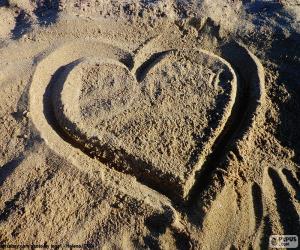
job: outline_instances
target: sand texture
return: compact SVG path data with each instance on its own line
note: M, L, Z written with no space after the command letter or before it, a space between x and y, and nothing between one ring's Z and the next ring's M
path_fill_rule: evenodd
M299 235L300 229L300 142L300 85L300 7L291 1L267 2L206 0L192 1L116 1L0 0L0 248L40 245L44 249L72 249L71 245L86 249L268 249L270 235Z

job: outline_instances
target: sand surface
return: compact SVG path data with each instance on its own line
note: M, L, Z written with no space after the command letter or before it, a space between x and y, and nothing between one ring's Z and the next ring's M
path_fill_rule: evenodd
M300 5L294 1L227 1L222 0L176 1L157 1L37 0L0 0L0 246L6 248L10 246L40 245L45 249L54 248L71 249L70 245L88 249L268 249L270 235L300 235L300 129Z

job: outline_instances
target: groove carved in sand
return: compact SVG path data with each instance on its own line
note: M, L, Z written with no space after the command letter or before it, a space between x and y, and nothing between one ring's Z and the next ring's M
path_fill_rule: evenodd
M224 185L222 180L224 175L226 175L226 171L219 171L218 167L222 167L221 163L230 152L235 151L239 157L243 158L243 151L247 152L247 149L252 147L253 141L252 136L256 128L262 126L264 122L265 106L265 80L264 69L258 58L242 45L235 42L231 42L221 47L221 57L226 59L230 64L236 73L238 80L235 102L232 108L232 111L225 124L221 133L212 146L212 150L206 158L201 170L196 173L195 181L189 192L188 199L190 205L198 204L197 207L202 204L209 207L211 203L211 196L207 201L207 194L216 195L221 190ZM245 146L246 150L244 151Z
M83 157L88 161L91 156L100 160L99 166L105 167L101 162L120 171L134 175L141 182L175 200L185 200L195 182L195 173L200 171L214 145L223 135L223 131L228 125L236 100L237 78L231 65L223 59L209 52L202 50L178 50L174 49L164 52L150 63L145 62L132 70L126 61L132 54L110 45L96 42L82 44L78 42L61 46L38 63L30 91L33 122L50 147L73 160ZM79 153L78 148L87 155Z

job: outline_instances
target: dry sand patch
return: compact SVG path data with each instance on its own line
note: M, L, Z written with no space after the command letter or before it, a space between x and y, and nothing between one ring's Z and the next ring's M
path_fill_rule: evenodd
M40 244L91 243L102 249L234 249L267 248L270 234L293 234L299 232L298 214L299 208L299 171L297 167L297 131L298 92L290 91L297 85L299 60L299 35L285 26L289 16L280 10L281 4L262 4L249 3L247 15L236 10L244 4L230 1L200 1L194 5L180 1L135 1L131 3L115 1L102 4L98 1L0 1L0 18L5 19L4 26L0 22L0 100L0 147L0 244Z

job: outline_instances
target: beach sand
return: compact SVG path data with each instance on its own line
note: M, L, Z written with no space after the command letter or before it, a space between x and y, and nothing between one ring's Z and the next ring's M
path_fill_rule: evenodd
M88 249L268 249L270 235L299 235L300 229L300 114L300 6L292 1L169 1L143 1L51 0L47 1L13 0L1 0L0 6L0 247L29 247L73 249L77 248Z

